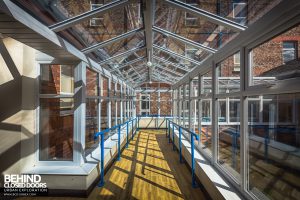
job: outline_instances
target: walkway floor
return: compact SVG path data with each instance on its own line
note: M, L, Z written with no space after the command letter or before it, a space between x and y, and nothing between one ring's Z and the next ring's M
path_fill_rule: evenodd
M105 175L105 186L101 188L96 187L91 193L88 199L96 199L100 200L105 199L116 199L120 200L135 199L155 200L160 199L185 199L190 200L195 199L199 200L206 199L200 188L192 188L191 183L191 173L185 164L180 164L179 159L178 152L172 150L172 145L168 144L168 140L165 135L165 131L161 130L148 130L141 130L130 143L129 147L122 152L122 156L120 161L116 161ZM73 199L64 197L63 200ZM45 199L53 199L49 197ZM78 200L82 198L74 198Z
M89 197L94 197L98 196L99 199L171 199L206 199L199 188L195 189L191 187L191 173L185 164L180 164L179 159L178 152L172 150L172 145L168 144L168 140L165 136L165 131L161 130L151 130L141 130L130 143L129 147L123 151L121 161L117 161L109 170L105 177L106 185L98 193L94 191Z

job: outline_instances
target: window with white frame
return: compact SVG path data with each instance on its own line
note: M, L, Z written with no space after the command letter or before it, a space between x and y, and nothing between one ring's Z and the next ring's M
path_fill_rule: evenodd
M141 94L140 107L141 108L140 111L141 113L139 114L144 115L149 115L150 113L150 94Z
M240 70L240 53L239 52L235 54L234 54L233 58L235 59L233 59L234 63L234 70L232 71L239 72Z
M90 22L90 26L93 27L103 27L104 22L104 18L103 15L99 15L96 17L91 19ZM103 1L91 1L90 4L90 9L93 10L94 10L102 6L103 6Z
M186 12L185 13L185 26L189 26L189 27L193 26L197 26L197 24L198 18L194 15L190 13ZM197 5L197 0L186 0L186 4L190 4L189 5L197 7L198 3Z
M235 2L237 3L233 3L233 17L235 20L237 22L241 24L246 24L247 16L247 3L245 2Z
M297 59L297 41L285 41L282 43L283 49L282 47L282 52L283 62L285 63L289 61Z

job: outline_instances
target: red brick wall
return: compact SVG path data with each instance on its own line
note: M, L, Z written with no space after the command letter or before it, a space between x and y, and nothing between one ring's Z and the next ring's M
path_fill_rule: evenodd
M172 97L170 93L168 92L161 92L160 95L160 114L163 115L171 115L172 103ZM158 94L157 92L153 92L151 93L150 94L150 113L151 115L156 114L158 114L158 105L159 107L158 98ZM140 115L140 106L141 94L137 92L136 101L137 99L136 106L137 115Z

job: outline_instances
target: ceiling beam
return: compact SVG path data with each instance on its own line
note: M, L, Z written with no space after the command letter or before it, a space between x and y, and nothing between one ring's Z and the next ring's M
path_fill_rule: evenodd
M201 44L192 40L188 39L184 37L171 32L160 28L155 26L153 26L153 29L154 31L167 36L169 37L169 36L182 42L186 44L188 44L204 50L210 53L215 53L217 50L207 46Z
M89 19L93 18L97 16L105 13L112 10L120 8L126 6L129 2L129 0L119 0L109 3L105 4L102 6L98 8L81 14L67 19L50 26L48 28L55 32L58 32L73 26Z
M135 29L127 32L123 34L119 35L115 37L102 42L97 44L95 44L82 50L83 53L86 54L94 51L105 46L110 44L121 40L129 37L136 34L136 33L140 32L144 30L143 28L137 28L139 29Z
M194 15L202 18L215 24L226 27L232 30L238 31L244 31L247 27L242 25L238 23L220 16L201 9L183 2L181 2L177 0L164 0L164 3L177 8L188 13L190 13Z
M180 73L172 70L167 67L160 66L160 65L156 63L152 64L155 66L153 67L157 67L161 69L174 74L178 76L182 76L186 73Z
M172 66L182 70L188 72L191 70L186 68L185 68L181 66L167 60L157 56L153 56L153 58L159 61L164 63L165 64L172 65Z
M107 62L115 59L119 57L123 57L127 55L131 54L135 52L146 48L145 46L140 46L142 47L137 47L124 52L108 58L103 61L99 62L100 65L107 63Z
M145 36L146 40L147 54L148 62L152 62L153 48L153 33L152 28L154 24L155 6L155 0L148 0L144 1L146 5L145 7L144 14Z
M172 51L168 49L154 44L153 47L166 53L170 55L172 55L176 57L181 58L181 59L186 60L193 63L197 65L200 65L201 63L195 60L190 58L177 53Z
M120 65L114 69L109 72L111 72L116 71L114 70L120 69L127 66L135 63L141 61L145 59L147 57L141 57L133 60Z

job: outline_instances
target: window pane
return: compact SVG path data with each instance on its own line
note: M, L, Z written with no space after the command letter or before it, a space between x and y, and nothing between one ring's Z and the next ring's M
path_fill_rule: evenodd
M227 122L226 117L226 101L222 100L219 100L219 111L218 134L219 134L218 141L218 162L228 170L230 171L232 175L239 179L240 169L240 118L239 120L240 106L239 97L234 97L229 99L229 114L231 123Z
M61 65L61 93L74 93L74 88L73 71L73 67L71 66L65 65Z
M283 80L294 78L298 77L298 73L295 73L299 68L300 61L298 59L299 56L295 49L299 49L300 35L300 25L290 29L276 37L256 47L251 51L250 56L250 64L252 76L250 80L250 85L271 84L275 84ZM284 41L290 38L297 39L293 44L289 41Z
M248 132L249 132L248 140L249 148L249 190L253 193L258 196L264 195L271 199L297 199L299 196L299 183L300 178L299 165L299 157L300 137L299 133L300 127L300 93L294 94L268 95L262 97L264 101L263 113L269 113L268 117L264 117L264 123L254 123L249 120ZM249 97L253 99L257 97Z
M219 62L218 69L218 92L221 93L225 93L236 92L240 91L240 66L237 59L239 52L229 57L220 63Z
M116 125L116 101L115 100L111 100L111 125L112 127Z
M101 131L106 129L109 128L108 117L108 101L106 100L102 100L101 105Z
M99 86L98 88L99 83L98 76L97 72L92 71L91 69L87 68L86 71L86 95L89 96L97 96L98 94L98 90Z
M239 122L240 120L240 100L236 98L230 98L229 103L229 112L230 122Z
M211 100L209 99L203 99L205 100L201 100L202 109L201 113L202 113L201 132L200 139L201 143L201 147L210 154L212 151L212 133L211 114Z
M40 99L40 139L39 137L40 145L40 154L39 156L41 161L52 160L73 160L73 124L74 118L73 103L73 99L69 98L61 99L57 98L53 99Z
M58 65L41 65L40 80L40 93L43 94L60 94L60 66Z
M85 150L86 154L90 153L92 150L96 149L99 143L99 140L94 140L94 135L97 131L98 133L98 99L86 99L86 122L85 141Z

